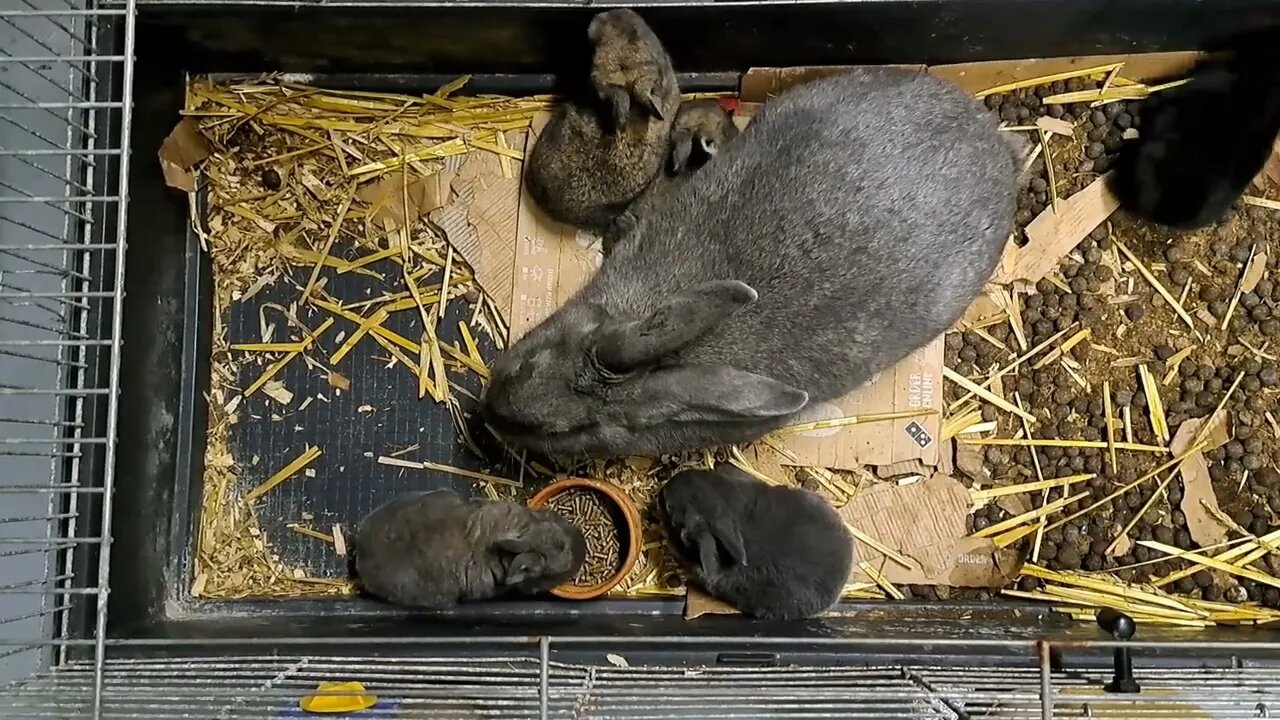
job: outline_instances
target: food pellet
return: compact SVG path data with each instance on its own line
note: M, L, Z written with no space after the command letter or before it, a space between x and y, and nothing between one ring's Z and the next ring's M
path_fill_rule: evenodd
M586 587L597 585L609 579L620 567L622 554L621 531L609 504L599 492L587 489L571 489L557 495L547 502L546 508L562 515L582 531L586 545L586 559L571 582L575 585Z

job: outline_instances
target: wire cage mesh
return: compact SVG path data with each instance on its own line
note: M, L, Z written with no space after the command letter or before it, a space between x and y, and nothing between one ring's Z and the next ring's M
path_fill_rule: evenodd
M1256 671L1185 670L1138 674L1146 692L1139 695L1110 695L1102 689L1109 675L1097 672L1060 675L1052 679L1052 704L1041 706L1042 676L1036 668L994 670L930 667L875 666L850 668L715 668L585 666L540 661L536 658L416 659L322 656L230 656L221 658L118 660L108 662L101 717L126 719L211 718L243 720L300 717L299 704L326 681L359 679L361 689L341 691L361 699L368 717L465 720L480 718L571 718L575 720L733 720L845 718L849 719L918 718L933 720L1065 718L1142 718L1150 720L1221 719L1271 717L1277 709L1275 675ZM5 718L87 717L95 702L92 664L72 663L59 671L35 677L11 689L0 701Z
M119 188L125 187L131 68L133 2L106 9L86 0L15 0L0 5L0 468L0 681L59 664L66 659L52 639L65 635L67 614L75 606L104 609L109 586L98 565L74 561L72 551L78 546L97 545L100 567L108 563L110 515L113 475L125 200ZM99 613L98 636L105 625L105 613Z

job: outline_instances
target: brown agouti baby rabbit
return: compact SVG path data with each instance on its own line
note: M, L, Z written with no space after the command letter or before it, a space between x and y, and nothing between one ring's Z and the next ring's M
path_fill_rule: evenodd
M564 518L548 510L534 510L515 503L464 499L448 490L402 496L379 507L360 522L354 549L355 574L367 593L400 605L430 609L450 608L460 601L489 599L509 592L532 594L546 591L574 576L585 559L585 541L579 529Z
M717 99L685 101L678 110L669 138L670 160L664 177L675 177L698 170L718 154L723 147L738 135L739 131L730 114Z
M627 209L606 233L603 239L606 253L611 251L613 244L630 230L640 217L653 211L666 195L677 190L692 173L702 168L740 133L730 113L724 109L718 100L693 100L681 104L671 129L668 156L662 170L645 190Z
M610 105L613 127L623 127L632 116L631 101L639 102L643 107L643 113L661 120L669 120L680 103L671 62L660 41L639 15L628 8L604 12L594 17L588 29L588 38L595 47L591 82L600 98Z
M581 100L567 99L557 107L530 155L526 176L528 188L536 202L553 218L589 230L603 233L659 173L667 153L668 140L679 103L679 91L671 62L659 39L634 11L619 8L594 16L587 33L595 49L591 79L597 98Z

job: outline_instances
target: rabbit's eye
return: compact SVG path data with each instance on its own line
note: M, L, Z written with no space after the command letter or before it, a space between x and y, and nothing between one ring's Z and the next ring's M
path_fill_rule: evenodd
M619 371L606 365L599 360L596 349L592 348L587 352L584 372L580 373L574 389L578 389L582 386L591 386L601 384L607 385L618 384L632 377L634 373L630 371Z

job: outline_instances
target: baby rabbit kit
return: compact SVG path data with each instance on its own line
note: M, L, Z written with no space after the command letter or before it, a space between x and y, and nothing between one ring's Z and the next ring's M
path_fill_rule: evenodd
M477 601L559 597L567 610L594 599L687 598L685 610L788 620L856 610L839 600L1041 601L1074 618L1113 606L1144 622L1202 626L1280 620L1280 408L1280 285L1273 276L1280 215L1280 159L1271 154L1280 122L1270 38L1242 38L1224 54L1073 58L944 66L754 69L718 92L689 92L658 35L632 10L600 12L582 30L590 49L556 95L501 95L478 91L466 75L423 94L341 90L287 76L189 78L184 115L159 152L167 183L189 194L192 232L213 283L198 427L204 429L189 594L203 601L330 596L430 611Z

